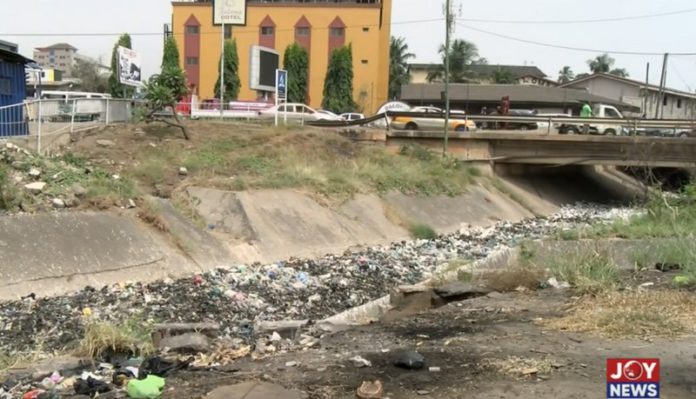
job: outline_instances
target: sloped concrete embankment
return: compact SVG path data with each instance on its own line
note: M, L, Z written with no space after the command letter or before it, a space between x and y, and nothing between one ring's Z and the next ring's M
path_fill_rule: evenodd
M482 187L473 187L468 193L455 197L440 196L428 197L412 197L397 193L388 194L382 198L375 195L359 195L347 202L334 208L323 206L305 194L288 190L263 190L236 193L202 188L189 188L188 192L201 215L219 240L227 244L235 260L243 262L270 262L298 256L311 256L340 252L353 246L383 244L408 238L409 234L405 226L411 223L421 223L429 225L439 232L451 232L468 225L485 226L500 220L517 221L534 215L502 193L490 191Z

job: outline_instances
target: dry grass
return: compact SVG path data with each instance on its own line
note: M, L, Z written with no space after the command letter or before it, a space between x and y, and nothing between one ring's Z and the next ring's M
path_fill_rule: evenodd
M99 358L106 352L130 354L136 356L145 356L154 352L154 348L151 341L151 333L145 323L136 319L132 319L118 325L105 322L93 322L87 325L85 329L85 334L78 351L82 354L94 358Z
M587 296L580 299L574 306L568 315L558 319L542 321L543 326L555 329L578 332L587 332L610 338L633 338L676 337L692 334L696 327L696 314L693 310L696 306L696 294L687 291L669 290L657 290L653 291L640 290L631 292L607 292L595 297Z
M178 133L153 133L137 136L124 132L120 137L129 136L131 142L109 149L108 158L126 161L126 174L147 188L160 181L179 182L178 168L184 166L189 170L188 180L207 187L231 190L292 188L317 193L329 198L349 198L356 193L397 191L430 195L441 194L455 195L463 192L475 178L465 164L451 159L445 159L420 147L414 146L406 148L399 154L389 153L383 146L359 144L335 133L309 128L300 130L251 127L244 124L216 124L200 121L191 123L190 127L194 133L192 140L187 142L179 138ZM81 151L89 153L93 150L82 145Z
M170 230L166 222L161 215L161 211L157 205L148 200L142 200L139 205L139 209L136 215L143 221L151 225L164 233Z
M542 374L549 374L553 369L554 362L547 358L523 358L515 356L511 356L505 359L487 359L483 361L483 366L492 369L496 372L505 375L518 379L523 379Z
M502 270L486 272L476 278L481 281L485 282L486 286L498 292L509 292L514 291L522 287L529 290L535 290L540 287L540 283L544 281L546 277L545 271L540 268L532 266L518 266Z

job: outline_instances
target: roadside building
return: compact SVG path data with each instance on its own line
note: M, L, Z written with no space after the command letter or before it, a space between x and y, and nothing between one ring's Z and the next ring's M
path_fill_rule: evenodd
M607 98L624 103L631 104L639 109L630 116L663 119L694 119L696 115L696 94L668 88L664 89L664 94L661 98L659 86L613 75L601 73L591 75L569 82L561 87L583 90L591 94Z
M295 41L309 51L309 105L316 108L322 105L324 81L330 57L333 50L345 45L352 45L353 57L353 97L359 107L367 111L373 111L388 99L389 50L392 0L314 0L310 2L302 0L269 1L265 0L247 0L247 16L246 26L225 27L224 38L236 39L239 57L239 74L242 85L238 100L257 100L261 94L250 88L250 58L252 46L258 45L276 50L280 54L281 62L285 49ZM174 1L171 31L178 45L182 66L200 98L209 99L214 97L214 86L218 78L222 31L220 26L213 24L213 8L211 0Z
M450 91L451 107L472 114L477 114L485 107L489 110L495 110L501 103L503 97L509 97L511 109L536 110L540 113L569 114L578 115L583 102L600 103L614 106L623 111L632 112L637 112L640 108L620 101L595 95L583 90L565 88L523 85L473 84L450 84ZM444 83L432 83L430 84L409 84L402 87L401 100L406 102L413 106L444 106Z
M516 84L545 86L554 87L559 85L555 81L548 79L547 75L536 66L504 65L469 65L467 68L471 76L470 83L487 84L492 84L495 82L494 77L496 72L501 72L510 76L514 79ZM430 72L438 70L441 66L440 64L426 63L414 63L409 65L409 71L411 78L411 84L428 83L427 77Z
M77 52L78 49L66 43L59 43L46 47L36 48L34 52L34 58L37 64L43 69L56 69L62 71L64 77L72 77L72 74Z
M0 41L0 50L11 51L9 52L19 53L19 48L17 44L1 40Z
M0 48L0 137L14 135L23 135L28 134L28 127L24 115L24 109L21 105L26 98L25 71L25 65L32 61L15 52Z

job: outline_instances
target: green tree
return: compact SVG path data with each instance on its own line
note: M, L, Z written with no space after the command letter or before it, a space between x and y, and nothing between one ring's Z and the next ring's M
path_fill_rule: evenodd
M612 75L618 76L624 78L630 77L628 71L624 68L615 68L608 72Z
M323 96L322 108L338 113L342 113L354 111L356 106L352 96L353 94L353 72L352 49L351 44L335 50L332 53L326 75Z
M233 40L226 40L224 47L224 100L237 100L241 86L241 81L239 77L239 58L238 56L236 40L232 39ZM219 75L215 87L215 96L220 99L220 77Z
M289 102L300 103L307 103L307 98L309 75L309 54L305 48L296 43L287 47L284 54L284 69L288 71L287 94Z
M564 66L559 72L558 81L559 83L564 84L568 83L573 80L575 79L575 75L571 67L569 66Z
M467 83L473 81L476 77L474 72L469 68L473 65L484 65L488 63L486 59L479 56L478 49L475 44L462 39L456 39L451 43L449 51L450 65L450 82L457 83ZM427 79L429 82L440 81L444 80L444 62L447 49L441 44L439 51L442 57L443 63L436 68L428 73Z
M80 86L83 91L101 93L106 93L109 87L108 76L100 72L100 67L98 62L78 58L75 61L75 65L73 69L73 77L80 79Z
M400 94L401 90L401 86L410 83L411 77L409 71L408 61L416 56L412 53L408 52L408 44L405 43L405 38L401 37L397 38L392 36L390 43L390 58L389 81L389 99L396 99Z
M592 73L609 73L612 67L615 63L615 59L605 53L598 56L592 59L587 61L589 68Z
M515 84L516 82L514 75L509 71L503 69L499 67L493 72L492 77L493 83L500 84Z
M629 75L626 69L622 68L614 68L615 59L606 53L598 56L592 59L587 61L589 68L592 73L606 73L614 75L621 77L628 77Z
M176 41L172 36L166 39L164 46L162 62L161 66L163 69L168 67L172 67L181 68L180 63L179 53Z
M111 95L116 98L131 98L134 92L134 88L124 85L119 82L119 62L118 47L132 48L131 36L127 34L122 34L118 40L113 49L111 61L111 75L108 80L108 90Z
M180 120L176 111L176 106L180 98L187 93L186 78L181 68L169 65L164 67L159 75L153 75L145 85L146 96L145 94L147 111L145 117L146 122L158 121L181 129L183 135L186 140L190 140L190 134L187 127Z

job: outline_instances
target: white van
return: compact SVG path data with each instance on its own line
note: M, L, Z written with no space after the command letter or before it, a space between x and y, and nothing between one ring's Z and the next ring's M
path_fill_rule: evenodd
M111 99L111 95L104 93L79 92L75 91L51 91L47 90L41 92L42 108L42 115L47 118L61 121L70 117L71 119L74 112L75 121L90 121L99 120L106 111L106 100Z

